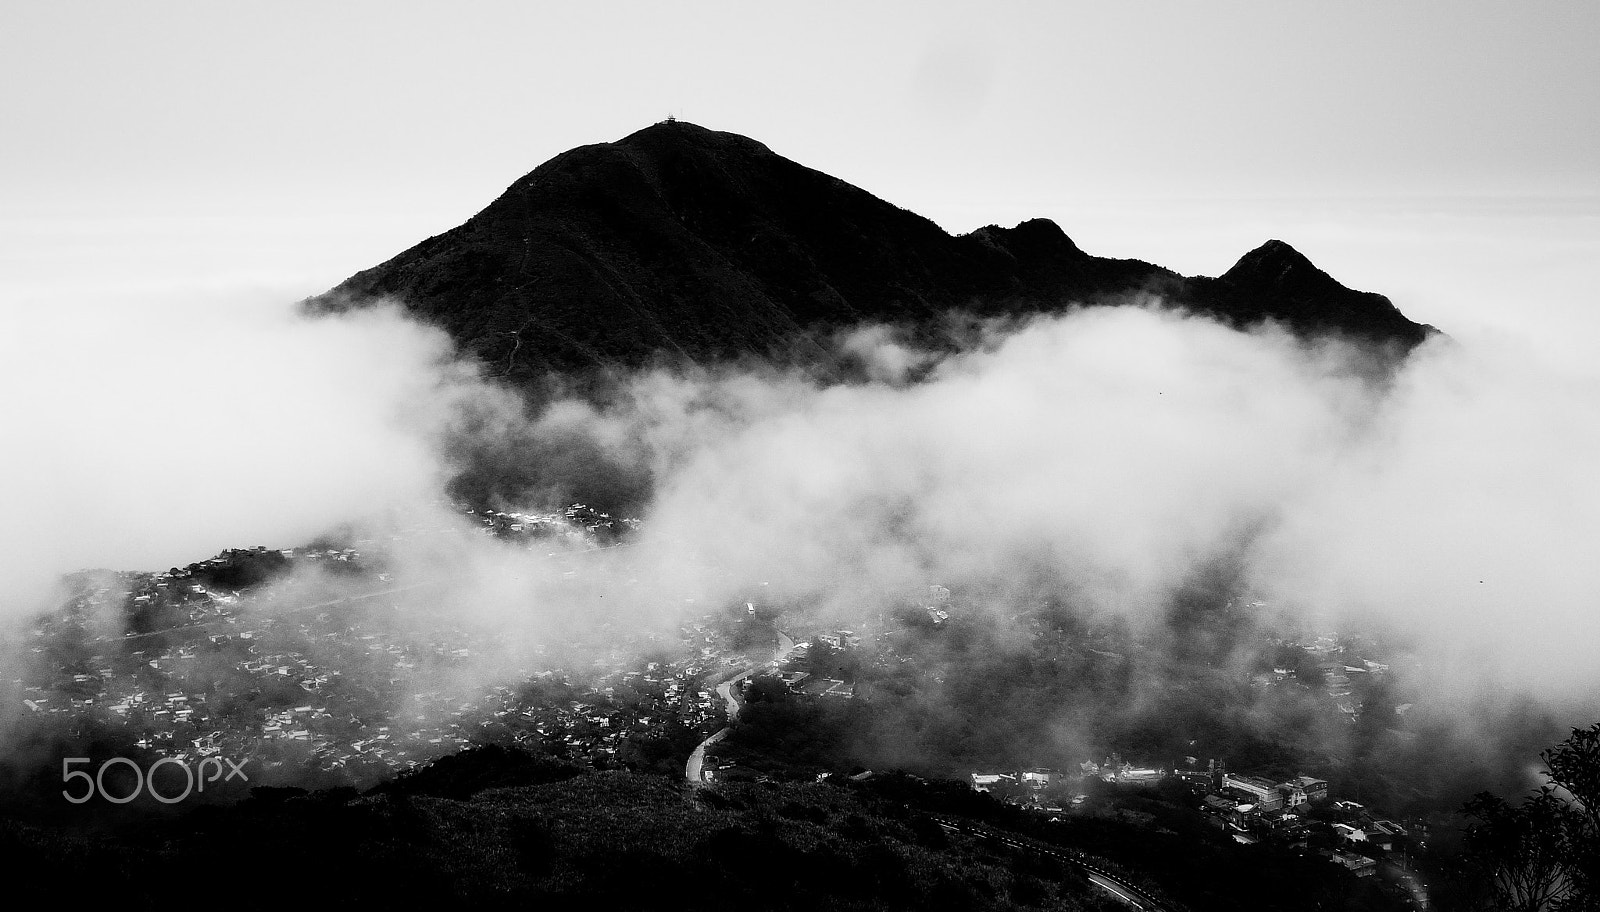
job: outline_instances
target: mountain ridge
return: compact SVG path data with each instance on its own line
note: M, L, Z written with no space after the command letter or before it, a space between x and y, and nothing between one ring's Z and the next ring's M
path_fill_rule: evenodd
M586 145L561 153L512 183L502 195L458 227L434 236L302 303L313 312L337 311L387 297L448 332L458 344L514 381L533 382L548 374L624 369L664 359L702 363L746 357L814 356L817 335L872 321L926 329L953 311L981 318L1024 316L1141 294L1242 327L1273 319L1304 335L1339 334L1407 352L1435 330L1409 320L1384 296L1348 289L1281 240L1267 241L1218 278L1191 277L1142 261L1088 255L1053 221L1036 217L1009 229L992 224L960 236L846 182L783 157L755 139L667 120L613 142Z

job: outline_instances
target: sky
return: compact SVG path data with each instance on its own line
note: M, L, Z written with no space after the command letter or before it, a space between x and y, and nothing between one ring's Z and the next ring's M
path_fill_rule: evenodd
M464 219L537 164L574 145L613 140L669 115L757 138L782 154L852 182L957 232L1046 215L1092 252L1150 259L1191 274L1217 274L1265 236L1282 235L1357 288L1395 278L1339 232L1424 231L1439 214L1464 217L1465 231L1518 233L1596 215L1600 175L1600 8L1585 3L1393 2L828 3L782 8L740 3L281 3L266 7L181 1L87 6L0 2L0 234L5 292L55 293L103 274L124 290L132 283L283 287L310 294Z
M1477 483L1484 516L1516 514L1521 578L1549 577L1600 514L1587 470L1600 459L1600 281L1600 4L1418 2L814 3L782 9L747 3L508 3L46 4L0 1L0 422L7 430L0 544L35 580L82 565L165 568L232 546L297 544L359 505L432 491L447 468L431 450L464 383L442 338L387 311L311 330L283 308L461 222L542 161L576 145L614 140L668 116L743 134L958 231L1049 216L1090 253L1147 259L1189 274L1218 274L1267 238L1285 239L1348 286L1387 293L1408 316L1438 325L1476 354L1427 371L1397 411L1416 416L1415 445L1387 453L1403 468L1362 489L1363 465L1341 466L1329 491L1367 490L1307 514L1340 530L1322 567L1367 580L1371 547L1470 531L1472 516L1445 512L1436 524L1407 522ZM809 389L775 414L781 427L833 406ZM1594 593L1580 577L1548 598L1571 614ZM1262 368L1258 385L1294 390L1291 367ZM1566 504L1563 522L1541 531L1531 505ZM1386 527L1370 537L1358 509L1387 507ZM766 440L766 412L729 440ZM1212 337L1159 325L1140 329L1157 339ZM888 395L887 423L917 403ZM697 451L681 458L688 471L720 457Z

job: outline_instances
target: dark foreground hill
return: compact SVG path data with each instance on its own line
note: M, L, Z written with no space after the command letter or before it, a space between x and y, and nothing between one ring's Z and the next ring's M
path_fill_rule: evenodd
M1263 912L1308 908L1389 909L1381 895L1323 860L1260 847L1249 851L1208 826L1182 834L1183 821L1139 825L1108 816L1077 825L1055 823L971 791L965 784L891 775L868 783L748 782L693 788L676 779L619 772L585 773L511 750L487 748L458 755L361 795L352 790L259 789L239 806L202 808L179 819L127 827L127 834L80 834L0 820L0 851L33 882L67 890L78 905L104 901L118 909L166 908L188 896L228 909L282 908L288 902L320 907L579 910L689 909L714 910L1097 910L1124 909L1060 854L1082 849L1134 889L1150 891L1170 910L1227 908ZM1100 857L1102 848L1136 868Z
M1381 295L1348 290L1282 241L1267 241L1219 278L1188 278L1143 261L1101 258L1082 252L1055 223L1042 219L952 237L933 222L775 153L752 138L666 121L614 142L577 147L540 166L463 225L427 240L306 303L314 311L334 310L392 296L509 379L529 383L549 372L582 372L636 365L665 357L701 362L746 356L811 359L818 334L868 321L931 328L953 309L979 317L1031 314L1146 292L1241 327L1272 318L1304 334L1336 333L1409 350L1430 331L1408 319Z
M65 885L75 872L95 871L94 881L73 888L73 900L83 902L85 889L121 908L168 907L182 897L200 897L220 908L276 908L309 903L320 908L607 910L659 909L752 910L823 910L1012 909L1109 910L1118 908L1070 866L1017 860L1014 850L951 838L931 819L872 796L823 785L735 785L694 792L673 779L604 772L549 782L447 795L401 786L368 793L265 793L231 809L207 809L175 824L143 829L136 837L70 836L0 822L0 848L33 877Z

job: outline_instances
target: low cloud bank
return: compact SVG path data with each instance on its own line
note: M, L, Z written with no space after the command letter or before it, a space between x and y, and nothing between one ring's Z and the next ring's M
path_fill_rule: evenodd
M203 558L224 548L300 543L344 521L430 500L448 477L438 441L472 382L471 372L452 361L448 340L384 307L319 322L305 321L284 306L210 301L123 308L65 305L5 311L0 376L6 441L0 472L0 618L39 610L59 574L82 568L155 569Z
M1308 629L1384 628L1476 680L1492 679L1548 695L1580 696L1600 682L1588 649L1600 639L1600 570L1583 555L1600 536L1600 399L1595 378L1556 372L1527 353L1431 340L1392 375L1376 378L1367 352L1335 342L1309 344L1271 328L1246 334L1168 311L1098 307L993 331L976 348L944 359L913 351L875 327L845 344L869 363L934 365L924 381L825 385L793 372L642 376L618 405L601 410L566 402L545 413L567 433L580 426L620 464L650 466L657 490L645 519L658 576L697 559L725 570L727 597L759 584L842 619L919 585L1049 580L1088 610L1156 620L1198 569L1224 560L1240 568L1243 588L1302 619Z
M493 633L475 660L450 672L457 684L507 683L560 642L672 630L681 619L757 594L807 622L858 626L938 584L957 590L992 650L1025 649L1041 606L1091 625L1120 624L1171 661L1188 649L1173 614L1198 606L1239 612L1239 643L1210 643L1204 659L1246 673L1266 633L1377 632L1412 649L1431 671L1424 685L1441 704L1527 692L1583 715L1600 679L1590 649L1600 638L1600 570L1585 552L1600 536L1600 388L1595 377L1506 346L1433 339L1391 373L1376 369L1370 352L1335 341L1307 342L1270 327L1247 334L1156 306L1095 308L986 329L955 353L923 351L889 327L869 327L836 341L840 357L861 367L849 384L781 367L638 373L603 399L526 404L455 359L446 338L384 307L310 321L275 307L113 315L85 324L54 315L11 315L4 383L9 446L4 467L4 611L14 619L47 607L54 579L82 566L153 570L253 544L292 547L347 523L383 545L396 604ZM598 542L577 534L531 548L490 539L443 505L453 480L487 471L538 480L500 506L545 509L572 490L563 478L599 475L641 508L642 532L626 547L567 562ZM296 576L274 590L281 605L350 594L350 583ZM1069 706L1041 721L1064 750L1094 747Z

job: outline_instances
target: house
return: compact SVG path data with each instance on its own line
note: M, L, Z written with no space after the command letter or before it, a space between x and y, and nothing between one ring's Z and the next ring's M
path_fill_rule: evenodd
M1036 789L1048 788L1054 771L1044 768L1035 768L1021 773L1021 783Z
M1017 777L1012 774L998 773L990 774L974 772L970 776L972 788L976 791L988 792L992 786L1004 784L1017 785Z
M1141 786L1152 786L1159 782L1165 776L1164 771L1151 768L1124 768L1117 774L1116 781L1122 784Z
M1280 810L1283 806L1283 797L1278 788L1278 783L1256 776L1242 776L1226 772L1223 776L1223 787L1236 790L1250 796L1261 811Z
M1240 805L1238 801L1223 795L1209 794L1203 800L1201 810L1210 814L1222 823L1233 819Z
M1376 871L1376 863L1373 859L1350 852L1333 850L1323 850L1322 855L1332 861L1342 866L1358 877L1369 877L1374 875Z
M1308 799L1303 789L1292 782L1284 782L1277 787L1285 808L1297 808L1307 803Z
M1301 775L1285 784L1299 789L1304 796L1304 803L1313 802L1324 800L1328 797L1328 782L1309 776Z
M1363 828L1357 827L1342 823L1333 823L1332 828L1336 836L1351 843L1368 841L1367 834Z
M1408 834L1406 829L1399 824L1387 819L1376 819L1368 826L1369 836L1374 832L1380 832L1390 836L1405 838Z
M1373 821L1364 828L1367 840L1372 843L1387 851L1392 851L1397 841L1406 837L1407 833L1405 829L1392 821L1382 819L1378 819Z

